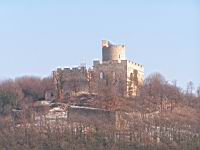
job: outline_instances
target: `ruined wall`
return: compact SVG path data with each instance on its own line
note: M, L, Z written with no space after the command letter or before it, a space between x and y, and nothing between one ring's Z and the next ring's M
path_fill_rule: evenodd
M101 109L96 108L84 107L74 106L72 106L68 108L68 121L71 122L84 123L90 125L90 126L93 125L100 127L115 127L116 121L116 112L109 111Z
M120 63L116 60L117 61L111 61L100 63L95 62L93 68L94 72L94 76L95 80L94 81L96 84L93 90L95 90L94 93L96 93L109 96L110 95L112 94L113 95L125 96L126 94L126 84L127 78L126 74L127 70L127 62L126 60L122 60Z
M130 74L133 73L134 75L134 70L137 70L138 74L137 72L138 78L139 85L140 84L142 84L144 80L144 69L143 65L141 65L137 63L131 61L127 61L127 73L129 78L130 76Z
M88 82L87 75L88 77L87 70L87 69L83 67L81 68L72 68L71 70L67 69L64 69L64 80L65 78L64 90L70 92L70 91L79 92L81 91L88 92Z
M55 71L53 73L53 77L54 81L55 89L58 95L61 99L70 94L80 92L88 92L89 88L88 77L88 72L86 68L84 67L80 67L82 68L71 68L73 69L67 68L61 69L59 68ZM59 96L63 96L62 98Z
M111 129L125 130L129 129L129 120L131 120L132 119L131 114L118 111L110 111L102 109L89 107L71 106L68 109L67 114L67 118L70 123L81 123L85 125L89 125L90 127L94 126L98 126L98 128ZM111 131L110 129L109 131Z
M137 94L138 86L142 85L144 80L144 67L141 65L127 60L123 60L120 62L116 61L102 62L102 63L95 61L94 64L94 71L96 80L95 81L97 85L94 89L97 89L97 93L102 91L102 89L107 91L111 94L113 94L123 96L134 96Z
M137 63L131 61L127 61L127 84L128 82L127 87L128 85L127 90L128 94L131 95L135 96L135 95L139 94L139 89L138 87L142 85L143 85L144 79L144 69L143 65L141 65Z

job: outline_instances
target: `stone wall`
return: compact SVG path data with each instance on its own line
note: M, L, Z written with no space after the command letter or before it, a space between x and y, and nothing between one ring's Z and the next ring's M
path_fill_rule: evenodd
M71 106L68 109L67 116L67 120L71 123L76 123L83 124L90 127L95 126L99 128L108 129L126 130L129 129L129 121L132 119L131 114L123 112L117 111L110 111L102 109L89 107Z
M53 76L56 93L61 96L62 94L63 98L67 95L69 95L73 93L82 92L88 92L89 88L88 75L88 71L86 68L86 67L79 67L75 68L71 68L73 69L67 68L61 69L59 68L55 71L53 72Z
M116 121L116 112L108 111L103 109L87 107L71 106L68 109L68 121L71 122L83 123L85 124L92 125L100 127L105 127L103 126L110 127L115 127Z
M100 62L95 61L93 66L94 70L95 78L95 83L98 85L93 89L97 89L97 92L101 92L101 91L106 89L111 94L117 94L115 95L126 96L133 96L137 94L137 92L138 86L143 84L144 78L144 69L142 65L126 60L121 60L121 62L115 61L109 61L100 63ZM112 90L116 92L114 93L112 91Z
M95 77L94 81L96 84L94 88L92 89L96 90L96 93L104 95L110 94L113 95L123 96L126 95L126 84L127 78L126 74L127 70L126 64L127 66L127 62L126 60L122 60L120 63L117 61L109 61L101 63L97 64L99 63L94 64L93 69L95 75L93 76Z
M130 95L134 96L138 94L139 93L138 89L139 91L138 87L143 84L144 80L144 69L143 65L141 65L137 63L131 61L127 61L127 84L128 82L127 87L128 85L127 89L128 95Z

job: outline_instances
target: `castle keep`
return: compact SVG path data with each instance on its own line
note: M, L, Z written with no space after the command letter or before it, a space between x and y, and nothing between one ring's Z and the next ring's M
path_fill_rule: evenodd
M61 69L59 68L55 71L53 71L53 76L55 87L56 92L58 97L63 99L68 95L73 93L84 92L98 94L109 95L110 94L118 96L133 96L137 95L138 91L138 87L143 84L144 76L144 69L143 65L127 60L125 54L125 45L114 45L106 40L102 40L102 61L97 60L93 61L93 69L88 69L85 67L71 68L73 69L67 68Z

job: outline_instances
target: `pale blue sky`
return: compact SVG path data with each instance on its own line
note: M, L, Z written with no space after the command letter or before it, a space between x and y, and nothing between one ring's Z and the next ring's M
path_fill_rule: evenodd
M43 77L51 74L51 71L58 67L73 66L77 66L82 62L86 62L89 67L92 63L93 59L97 58L101 59L101 39L107 39L117 44L125 44L127 47L127 58L142 64L145 66L145 74L146 76L154 72L159 72L165 76L167 80L171 81L176 79L178 84L184 88L187 82L192 80L196 86L200 85L200 2L197 0L137 0L86 0L82 1L74 0L69 1L63 0L0 0L0 79L11 78L27 75L34 75Z

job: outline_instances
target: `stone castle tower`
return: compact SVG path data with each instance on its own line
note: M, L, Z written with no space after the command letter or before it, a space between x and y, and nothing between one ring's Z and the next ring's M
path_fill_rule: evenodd
M124 96L133 96L137 95L138 91L138 87L143 84L144 78L144 69L143 65L141 65L132 61L127 60L125 54L125 45L115 45L106 40L102 40L102 62L98 61L94 61L93 64L93 71L96 76L95 80L96 79L95 83L99 86L93 89L97 89L96 93L97 92L102 90L100 89L106 89L108 86L107 91L112 92L116 92L112 94Z
M106 61L119 60L117 61L125 60L125 46L123 45L112 45L109 41L103 40L102 43L102 61Z

